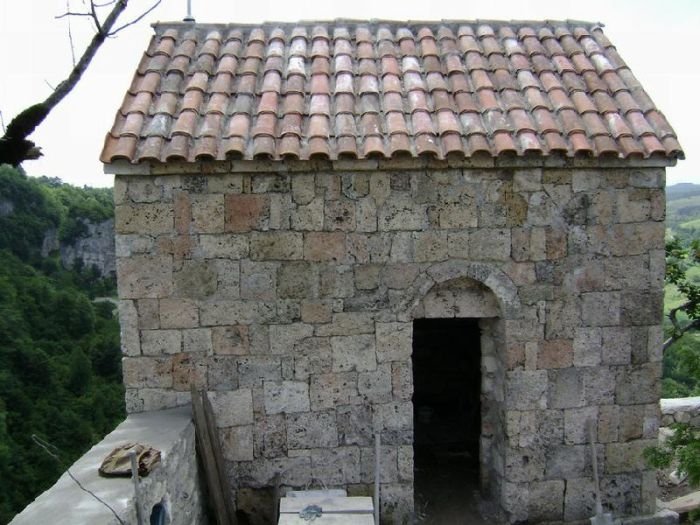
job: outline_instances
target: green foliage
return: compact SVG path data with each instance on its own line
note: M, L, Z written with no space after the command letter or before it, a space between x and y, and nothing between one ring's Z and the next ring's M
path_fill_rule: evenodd
M115 295L114 281L102 279L93 269L64 270L55 258L41 258L40 254L44 233L49 228L63 229L68 218L100 220L110 217L111 203L107 206L103 198L108 192L76 189L54 180L36 181L7 166L0 166L0 202L11 202L11 211L0 216L0 523L6 523L38 494L55 482L64 468L37 446L31 439L33 433L56 446L65 464L70 464L114 427L124 416L123 390L121 379L119 329L113 305L109 302L93 302L91 297Z

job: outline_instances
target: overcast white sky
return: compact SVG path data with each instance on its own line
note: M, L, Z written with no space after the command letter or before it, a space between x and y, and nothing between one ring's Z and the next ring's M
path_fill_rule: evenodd
M550 19L577 19L604 23L606 33L661 110L675 128L688 159L668 171L668 183L700 181L700 161L696 158L700 149L700 105L697 95L700 89L697 36L700 31L700 2L696 0L495 0L491 2L410 0L353 0L338 2L327 0L191 0L197 22L241 22L323 20L336 18L418 20L453 19L498 19L521 20ZM185 16L187 0L162 0L162 4L144 20L107 42L76 89L61 103L33 135L32 139L43 148L44 156L41 160L24 162L29 175L57 177L76 185L110 186L113 176L103 174L98 158L104 139L152 32L150 22L180 20ZM6 124L22 109L45 98L70 70L71 62L66 19L57 20L53 17L66 11L66 0L0 0L0 108ZM88 19L73 19L71 25L77 53L81 52L91 35ZM152 0L130 0L124 21L150 6ZM82 10L84 0L69 0L73 11Z

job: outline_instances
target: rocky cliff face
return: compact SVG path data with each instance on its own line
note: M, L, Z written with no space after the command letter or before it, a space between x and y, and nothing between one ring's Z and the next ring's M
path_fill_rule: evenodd
M62 264L71 269L79 258L85 267L96 266L103 277L114 276L116 271L114 229L114 219L109 219L98 223L93 223L87 220L83 221L87 229L87 233L69 243L60 242L57 230L52 228L46 232L42 246L42 256L47 256L52 252L59 250Z

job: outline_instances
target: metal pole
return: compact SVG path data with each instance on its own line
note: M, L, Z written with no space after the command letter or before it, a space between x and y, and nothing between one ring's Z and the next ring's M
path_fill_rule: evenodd
M375 525L379 525L380 507L379 509L380 498L379 500L380 492L380 433L375 433L375 475L374 498L374 521Z
M187 12L186 16L183 21L186 22L194 22L195 20L192 16L191 4L191 0L187 0Z
M129 454L131 466L132 478L134 486L135 494L136 512L138 525L144 525L142 513L140 493L139 480L139 476L137 460L137 456L135 451L131 450Z

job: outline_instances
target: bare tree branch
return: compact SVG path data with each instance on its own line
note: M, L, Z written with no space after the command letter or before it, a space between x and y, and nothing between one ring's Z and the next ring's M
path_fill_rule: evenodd
M68 17L90 17L94 16L90 13L89 13L67 11L61 15L57 15L53 18L56 19L62 19Z
M700 319L696 319L686 325L682 327L678 330L674 330L673 334L668 338L664 341L662 349L664 353L672 344L683 336L686 332L700 328Z
M72 64L74 68L76 64L75 50L71 26L71 21L70 16L67 21L68 25L68 33L69 41L71 52ZM66 7L67 11L70 11L70 0L66 0Z
M45 100L27 108L12 119L0 140L0 164L7 163L17 166L24 160L31 158L36 158L41 154L39 149L27 138L65 96L73 90L90 64L105 39L119 31L141 20L159 4L160 0L156 1L153 6L137 18L115 30L113 29L119 17L128 5L128 0L116 0L108 5L114 5L102 23L98 20L95 1L91 0L90 7L92 18L98 29L83 53L69 74Z
M156 0L153 5L139 16L131 21L108 33L108 36L113 36L124 29L130 26L135 24L141 20L151 12L158 7L162 0Z

